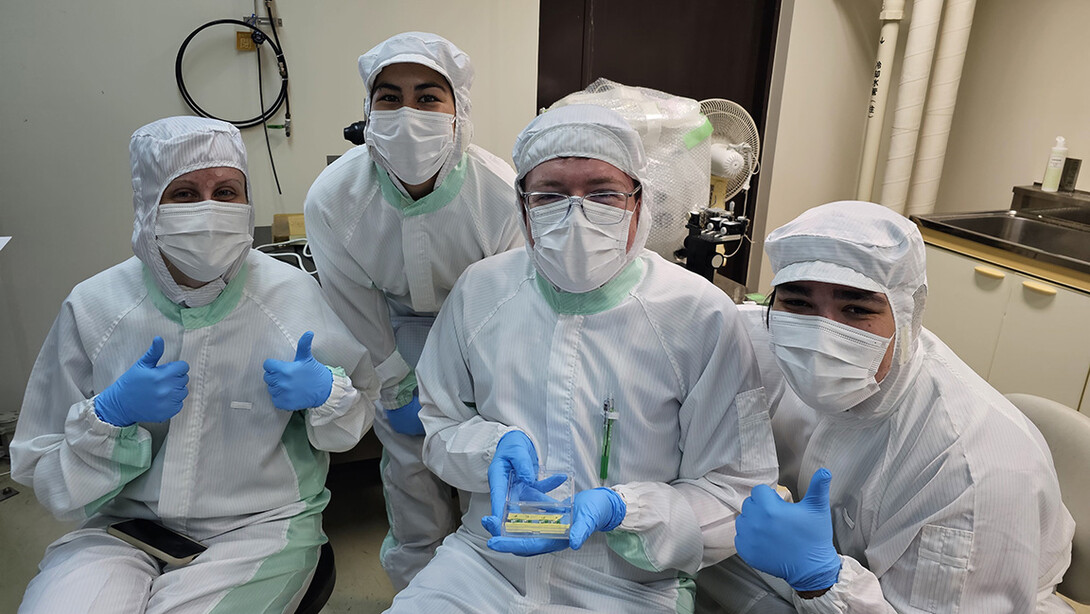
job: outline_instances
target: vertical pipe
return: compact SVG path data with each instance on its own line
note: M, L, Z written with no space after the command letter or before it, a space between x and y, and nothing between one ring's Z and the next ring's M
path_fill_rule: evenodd
M910 181L935 47L944 0L915 0L907 40L899 88L891 132L887 166L885 170L881 199L882 204L896 211L903 213Z
M887 104L890 75L893 65L901 20L904 14L905 0L884 0L879 18L882 23L879 39L879 45L872 80L871 89L857 192L856 200L871 201L873 188L883 128L885 111Z
M947 0L944 12L943 23L935 56L935 64L926 103L926 111L920 133L918 153L912 176L905 214L926 214L934 211L956 102L958 89L973 18L976 0Z

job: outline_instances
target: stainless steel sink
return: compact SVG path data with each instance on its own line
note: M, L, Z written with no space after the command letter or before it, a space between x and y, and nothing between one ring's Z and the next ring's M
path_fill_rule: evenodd
M1082 206L1077 206L1073 207L1045 208L1022 209L1019 213L1020 216L1040 219L1044 221L1051 221L1066 225L1074 224L1077 229L1090 231L1090 207Z
M951 214L912 216L912 219L926 228L930 228L1042 261L1070 268L1090 274L1090 226L1081 227L1078 220L1065 220L1076 224L1067 224L1050 221L1036 210L1029 217L1024 212L1002 211L962 214ZM1086 214L1087 224L1090 224L1090 214Z

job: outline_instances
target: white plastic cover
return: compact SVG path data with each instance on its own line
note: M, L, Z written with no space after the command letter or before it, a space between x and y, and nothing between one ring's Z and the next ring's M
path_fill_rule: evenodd
M553 104L550 109L573 104L593 104L615 110L637 131L642 139L648 164L644 172L650 185L644 188L644 202L651 205L652 221L646 246L672 262L674 250L682 248L687 231L685 226L689 211L707 208L710 182L710 126L701 111L698 101L643 87L628 86L603 78L592 83L584 90L570 94Z

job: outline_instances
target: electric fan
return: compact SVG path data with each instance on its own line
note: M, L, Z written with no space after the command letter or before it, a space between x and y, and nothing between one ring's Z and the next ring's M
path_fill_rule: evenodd
M714 183L717 178L720 184L714 195L719 198L719 202L710 202L710 207L726 207L730 198L750 188L750 177L758 172L759 147L759 139L755 122L741 105L725 99L709 99L700 102L701 111L709 120L713 128L711 140L711 171Z
M685 239L686 267L712 281L715 271L740 250L749 222L746 212L746 204L751 177L758 172L759 140L755 122L741 105L727 99L709 99L700 102L701 111L708 119L713 129L710 139L711 171L709 199L707 209L691 212L688 224L689 234ZM733 199L739 192L743 193L741 210L737 212ZM727 245L737 243L732 250L728 250Z

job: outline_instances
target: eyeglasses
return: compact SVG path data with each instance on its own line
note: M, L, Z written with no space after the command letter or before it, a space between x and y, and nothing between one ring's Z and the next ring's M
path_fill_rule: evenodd
M638 185L632 192L610 191L598 191L582 196L578 196L547 192L524 192L519 189L518 194L525 206L531 221L540 224L552 224L564 219L569 215L573 205L578 204L588 220L597 225L610 225L622 222L628 210L628 203L631 198L641 191L642 186Z

